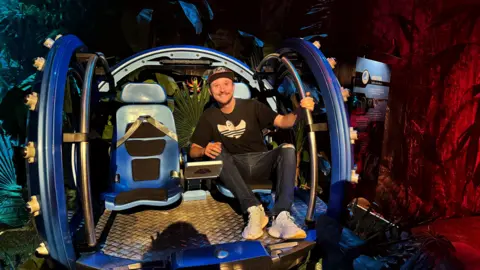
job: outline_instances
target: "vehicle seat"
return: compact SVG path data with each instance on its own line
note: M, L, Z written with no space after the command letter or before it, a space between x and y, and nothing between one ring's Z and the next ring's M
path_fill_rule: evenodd
M251 97L251 92L249 88L245 83L237 82L233 84L235 85L234 92L234 96L235 98L244 99L250 99Z
M179 172L180 168L179 160L180 156L176 134L176 130L172 111L165 105L167 97L165 90L159 84L128 83L122 90L121 100L128 105L122 106L116 113L116 121L111 149L111 172L113 180L113 191L105 196L105 205L108 210L125 210L139 205L164 206L172 204L181 198L181 190L178 179L171 176L176 174L171 172Z
M263 181L252 183L246 183L251 188L254 193L265 194L270 194L272 189L272 183L269 179L264 179L267 181ZM244 99L251 99L251 92L249 87L244 83L235 82L234 96L235 98ZM219 180L216 184L218 190L226 197L234 198L232 192L225 187Z

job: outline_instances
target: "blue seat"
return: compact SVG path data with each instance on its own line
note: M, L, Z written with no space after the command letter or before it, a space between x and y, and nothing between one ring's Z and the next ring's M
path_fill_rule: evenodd
M107 209L119 211L142 205L155 206L167 206L181 199L182 193L177 176L180 170L180 153L176 136L176 130L172 111L165 105L167 97L165 90L158 84L129 83L123 89L121 95L122 101L128 104L121 107L116 114L116 121L110 155L111 159L111 172L113 183L112 192L105 195L105 205Z
M235 85L234 92L234 96L235 98L244 99L250 99L251 97L251 92L249 88L245 83L237 82L233 84Z
M240 99L250 99L251 97L251 92L249 87L244 83L235 82L235 86L234 93L234 97ZM271 194L271 182L266 182L268 183L260 183L257 185L251 185L252 190L254 193L265 194ZM234 198L234 196L232 192L228 189L221 183L217 182L216 185L220 193L227 197Z

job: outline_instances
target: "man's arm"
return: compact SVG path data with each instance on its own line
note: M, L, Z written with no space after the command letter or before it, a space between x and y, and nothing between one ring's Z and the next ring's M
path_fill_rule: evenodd
M193 143L192 144L189 152L189 156L193 158L198 158L203 157L205 152L205 148L197 144Z
M278 128L287 129L293 127L298 119L298 117L304 114L303 110L307 109L313 111L315 104L309 93L308 92L306 97L300 101L300 106L293 112L286 115L281 115L275 112L268 106L258 101L255 102L255 108L260 125L260 128L263 129L267 127L272 124Z
M212 140L212 129L207 119L207 117L204 112L200 118L190 139L191 143L189 154L190 157L195 158L203 157L205 153L205 149L210 141Z
M277 115L277 116L274 121L274 126L275 126L282 129L287 129L293 127L297 121L297 119L301 118L303 108L299 107L294 111L286 115Z
M314 100L310 97L310 93L308 91L307 94L305 98L303 98L300 102L300 106L298 106L296 110L286 115L279 115L275 118L274 123L275 126L279 128L286 129L293 127L299 118L299 115L301 118L304 114L304 110L306 109L310 111L313 111L315 104Z

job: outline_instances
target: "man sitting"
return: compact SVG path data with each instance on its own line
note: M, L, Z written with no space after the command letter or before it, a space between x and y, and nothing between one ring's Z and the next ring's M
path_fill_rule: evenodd
M282 145L268 152L263 137L262 130L272 125L284 129L293 127L302 109L313 110L314 102L312 98L308 96L301 100L299 109L292 113L285 115L278 114L266 105L256 100L235 99L233 95L234 89L234 73L228 69L219 66L212 72L207 81L210 85L209 92L216 102L216 106L204 111L191 138L192 145L189 153L192 158L197 158L206 156L212 159L223 161L223 168L219 178L239 201L242 211L249 214L249 221L242 234L245 239L257 239L263 235L263 228L267 225L269 220L261 204L246 184L246 179L263 179L271 174L274 169L277 174L275 204L272 212L273 216L272 226L267 230L272 237L287 239L302 239L306 237L306 233L294 223L289 212L294 199L294 192L296 168L296 153L293 145L289 144Z

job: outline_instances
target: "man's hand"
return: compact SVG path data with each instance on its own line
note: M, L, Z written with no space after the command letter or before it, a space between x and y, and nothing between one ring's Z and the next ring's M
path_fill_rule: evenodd
M304 109L308 109L309 111L313 111L314 109L315 103L313 99L310 95L310 92L307 92L306 95L306 97L301 100L300 103L300 107Z
M215 142L213 143L209 143L205 148L204 155L211 158L211 159L215 159L221 153L222 149L221 143L219 142Z
M275 118L274 122L274 126L280 128L285 129L293 127L296 122L298 117L302 117L300 115L304 109L311 111L315 110L314 109L315 103L309 92L306 92L306 97L301 100L300 102L300 106L296 108L295 112L290 113L286 115L280 115L280 114Z

